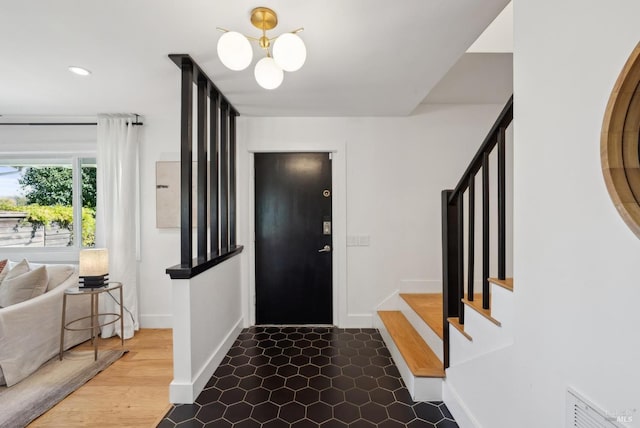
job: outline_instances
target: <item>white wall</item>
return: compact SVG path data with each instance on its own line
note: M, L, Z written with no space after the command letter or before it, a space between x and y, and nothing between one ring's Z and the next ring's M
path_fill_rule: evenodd
M241 258L236 256L221 263L190 279L172 279L173 332L173 345L174 377L170 387L170 402L175 403L193 403L205 386L241 331L243 323L241 311L241 291L240 286Z
M515 25L514 80L515 119L514 124L514 216L515 346L498 370L490 361L475 371L491 370L494 379L509 378L501 393L464 396L464 382L456 386L464 403L483 427L564 427L565 394L569 385L586 396L599 407L613 415L629 413L633 420L628 426L640 426L640 343L638 302L640 298L640 242L619 217L607 193L600 168L600 136L602 120L611 89L627 58L640 38L637 22L640 15L640 3L634 0L604 1L563 0L514 1ZM482 377L470 375L466 378L468 390Z
M172 326L171 292L170 280L164 269L180 263L180 229L156 229L156 191L155 166L157 161L170 160L174 161L179 160L180 131L179 91L176 87L175 101L172 105L160 108L155 112L144 116L144 133L140 152L141 170L141 257L139 264L139 303L140 323L142 328L164 328Z
M441 252L440 191L454 186L499 113L502 105L423 105L409 118L240 118L238 158L241 169L238 184L239 243L249 243L250 185L248 149L268 150L277 147L293 150L335 142L346 142L346 235L370 235L370 247L347 247L346 260L346 319L338 320L342 326L371 325L370 315L382 300L409 280L418 280L417 287L441 286ZM244 273L245 293L250 294L249 273Z
M95 156L97 135L96 126L87 125L83 126L11 126L5 125L0 127L0 150L1 156L17 156L24 154L39 156L65 154L77 155L82 154L91 154Z
M640 335L638 329L640 318L637 303L640 299L640 241L627 228L616 212L605 188L600 165L600 131L605 108L613 85L626 60L640 38L638 27L640 3L634 0L604 1L540 1L515 3L515 30L514 79L516 110L514 164L515 176L514 273L516 281L517 355L521 368L518 396L530 410L527 426L561 426L565 389L570 385L593 399L595 403L612 412L640 408ZM636 414L635 424L640 426L640 414Z

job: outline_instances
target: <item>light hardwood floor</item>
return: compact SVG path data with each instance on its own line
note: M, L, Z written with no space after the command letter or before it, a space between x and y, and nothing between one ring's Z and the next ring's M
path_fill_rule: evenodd
M125 341L124 347L129 350L124 356L29 425L29 427L154 427L159 423L170 407L169 398L169 385L173 376L172 353L172 329L142 329L131 339ZM111 338L99 341L99 349L120 348L120 338ZM90 342L85 342L74 349L92 349Z

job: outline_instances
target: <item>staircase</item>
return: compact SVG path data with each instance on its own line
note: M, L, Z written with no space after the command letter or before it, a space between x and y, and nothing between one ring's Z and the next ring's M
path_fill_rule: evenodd
M385 302L382 309L378 311L374 319L374 326L378 328L414 401L442 401L442 380L445 376L443 361L443 327L442 294L397 294Z
M397 293L385 302L377 313L375 318L375 327L379 329L384 340L414 401L441 401L451 392L446 383L446 373L444 365L444 357L443 298L441 293L405 294ZM513 314L512 309L513 279L500 280L496 278L490 278L491 288L491 309L482 309L482 300L479 294L471 301L464 299L464 304L471 310L466 311L465 325L460 323L458 318L449 318L446 322L448 329L450 352L450 367L455 368L467 362L508 346L513 342L512 329Z
M477 379L483 377L481 363L486 356L505 358L513 341L513 278L506 278L507 199L511 196L506 192L507 165L506 160L507 130L513 119L513 97L511 97L454 189L442 191L442 246L443 276L442 293L418 294L393 294L380 305L374 323L381 333L414 401L445 401L461 427L479 426L466 411L455 384L464 385L463 395L480 397L484 394L482 389L497 386L501 381L489 379L474 383L469 389L469 382L456 382L456 378ZM496 261L496 278L490 278L491 261ZM482 241L475 245L476 227L481 230ZM476 262L481 273L478 281L474 278ZM476 202L476 189L480 195ZM479 389L472 391L477 385L481 385Z

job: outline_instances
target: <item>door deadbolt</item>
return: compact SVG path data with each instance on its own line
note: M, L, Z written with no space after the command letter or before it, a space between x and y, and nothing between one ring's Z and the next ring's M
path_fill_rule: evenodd
M328 198L331 194L330 190L326 189L323 192L323 196L326 198Z
M323 224L323 235L331 235L331 221L324 221Z

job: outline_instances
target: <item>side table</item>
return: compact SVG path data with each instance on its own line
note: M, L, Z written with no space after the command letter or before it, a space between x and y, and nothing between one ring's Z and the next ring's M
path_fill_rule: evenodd
M59 359L63 360L64 344L64 337L65 331L72 331L91 330L91 339L94 346L94 360L97 360L98 348L98 343L97 339L100 327L115 323L119 320L121 329L121 343L124 347L124 328L123 305L123 295L122 284L119 282L110 282L103 286L95 288L88 288L72 287L65 290L63 297L62 316L60 340L60 350ZM66 306L68 297L87 295L91 295L91 315L79 318L66 322ZM98 303L100 294L105 293L110 293L115 290L119 290L119 313L99 313ZM91 318L91 326L75 328L71 326L87 318ZM98 322L100 316L113 316L113 319L102 323Z

